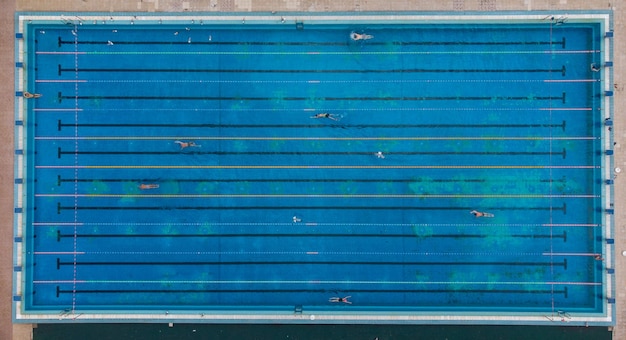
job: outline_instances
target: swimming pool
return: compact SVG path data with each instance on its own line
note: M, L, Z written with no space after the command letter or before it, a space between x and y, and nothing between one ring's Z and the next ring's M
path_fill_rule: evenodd
M25 166L17 184L25 196L15 212L24 219L15 234L22 251L18 273L24 284L17 300L24 319L116 319L329 322L553 322L611 324L611 181L610 95L605 81L610 75L610 55L605 36L609 14L556 16L543 13L530 16L492 17L392 17L261 16L179 17L92 16L21 19L25 50L17 125L23 133L17 147ZM43 96L25 99L23 91Z

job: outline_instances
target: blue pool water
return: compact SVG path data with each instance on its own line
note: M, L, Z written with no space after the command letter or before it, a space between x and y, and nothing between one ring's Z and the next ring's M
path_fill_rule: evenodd
M28 167L27 282L26 304L30 310L263 310L294 311L295 306L318 311L503 312L548 313L560 310L578 313L602 312L602 263L593 257L601 252L601 154L600 75L589 66L601 62L599 24L556 25L549 21L531 24L413 25L289 25L42 25L29 32L28 88L43 97L28 101ZM351 31L373 35L373 39L353 42L349 37ZM349 296L351 304L331 303L329 298ZM471 210L492 213L494 217L475 218ZM197 143L184 148L175 142ZM312 118L326 112L330 117Z

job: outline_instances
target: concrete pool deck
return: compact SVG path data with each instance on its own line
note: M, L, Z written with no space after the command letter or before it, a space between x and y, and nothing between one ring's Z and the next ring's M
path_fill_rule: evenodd
M14 80L14 28L13 19L14 11L99 12L187 12L202 11L206 12L291 11L330 12L336 11L349 12L374 11L487 11L516 10L520 11L535 10L575 10L608 9L613 5L615 34L614 51L614 76L615 86L614 109L615 115L614 138L617 143L614 161L616 167L626 167L626 158L621 151L621 144L626 138L623 121L616 115L626 107L623 93L626 56L616 53L623 50L625 28L623 3L618 1L596 0L579 1L569 0L446 0L438 1L416 0L358 0L342 1L320 0L196 0L192 1L172 0L56 0L43 2L39 0L0 0L2 23L0 51L5 68L2 74L2 109L0 113L4 122L2 126L2 169L0 173L0 182L2 189L0 211L4 217L3 231L6 236L0 241L3 257L0 268L3 274L0 280L0 303L5 307L0 310L0 339L31 339L31 325L11 325L12 246L13 186L13 162L14 148L13 144ZM626 326L624 302L626 298L626 277L624 273L626 258L620 254L626 250L626 215L622 207L626 187L620 183L622 179L617 177L615 189L615 222L616 312L617 316L614 339L626 339Z

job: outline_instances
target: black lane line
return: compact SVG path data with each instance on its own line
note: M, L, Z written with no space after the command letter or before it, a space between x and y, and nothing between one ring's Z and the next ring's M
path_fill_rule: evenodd
M57 229L57 242L62 238L148 238L232 238L243 237L251 238L276 237L302 237L306 238L311 237L363 237L386 238L415 238L416 234L332 234L326 233L304 234L255 234L251 233L231 234L174 234L170 235L162 234L72 234L63 234ZM427 237L440 238L485 238L491 235L465 234L434 234ZM550 234L545 236L549 238ZM531 235L523 235L531 237Z
M498 262L494 261L490 262L450 262L402 261L389 262L373 261L275 261L268 261L264 262L252 261L166 261L149 262L131 261L126 262L116 261L101 261L97 262L93 261L70 261L64 262L57 258L57 271L63 266L153 266L172 265L179 266L183 265L198 266L245 266L250 265L254 266L265 265L350 265L350 266L363 265L371 266L376 265L403 266L407 265L422 266L434 265L441 266L455 265L472 266L499 266L503 265L510 266L564 266L564 264L549 262Z
M330 151L326 152L273 152L255 151L243 152L211 151L115 151L62 151L61 147L58 147L58 158L60 159L62 155L205 155L228 156L266 156L279 155L302 156L361 156L365 155L370 156L374 154L371 151L359 152ZM420 155L428 155L432 156L445 155L457 155L461 156L468 155L515 155L519 156L530 155L561 155L564 160L566 157L566 150L564 147L562 152L542 152L538 151L534 152L509 151L493 152L486 151L482 152L435 151L397 152L386 152L385 155L401 155L405 156Z
M341 206L337 205L325 206L85 206L77 205L64 206L57 202L57 213L59 214L64 210L96 210L111 211L118 210L122 211L126 210L149 211L161 210L165 211L170 210L293 210L326 210L330 211L335 210L389 210L393 211L398 210L420 210L424 211L433 210L456 211L460 210L469 211L476 207L462 207L440 206L427 207L417 206ZM551 206L541 207L483 207L484 210L515 211L542 211L540 210L557 211L562 210L565 215L567 212L567 207L564 202L562 207Z
M456 183L460 182L469 183L483 183L487 181L486 179L429 179L427 182L420 179L356 179L352 178L332 179L328 178L320 179L288 179L284 178L268 179L248 179L244 178L238 179L221 179L217 178L197 179L156 178L132 179L98 179L94 178L72 179L73 178L64 179L57 175L57 185L61 186L61 183L88 182L88 183L96 181L99 182L151 182L155 183L164 182L183 182L200 183L209 182L232 183L241 183L245 182L258 183L279 183L283 182L292 183L343 183L347 182L366 183L432 183ZM566 182L562 178L555 180L540 180L540 182Z
M470 183L501 182L497 180L477 179L432 179L424 180L420 178L396 179L369 179L347 178L299 179L280 178L266 179L255 179L247 178L231 179L209 178L198 179L182 178L120 178L116 179L98 178L80 178L76 179L72 178L63 179L61 175L57 175L57 185L61 186L61 183L88 182L152 182L156 183L165 182L184 182L197 183L212 182L235 183L247 182L256 183L272 183L277 182L300 183L334 183L338 182L342 183L346 182L369 183L459 183L457 182ZM554 183L564 183L568 180L564 177L560 179L541 179L537 182Z
M74 124L70 123L65 124L58 120L58 131L62 131L62 127L69 127L74 128L79 127L108 127L121 128L125 127L132 128L142 127L177 128L206 128L229 129L251 128L266 129L295 128L299 129L310 128L340 128L345 129L352 128L356 129L375 128L389 128L393 129L416 128L431 128L435 129L448 128L551 128L560 127L564 132L566 124L565 120L560 124L392 124L364 124L348 125L300 124L285 124L281 125L277 124L261 124L257 125L249 124L178 124L174 123L168 124L140 123L125 124L123 123L95 123L91 124L87 123Z
M64 68L58 63L58 75L62 75L63 72L93 72L112 73L119 72L148 73L247 73L286 73L299 74L304 73L319 74L330 73L341 74L356 73L360 74L367 73L462 73L549 73L551 74L560 73L565 77L566 71L565 65L557 69L433 69L420 68L418 69L320 69L218 69L220 68L202 69L168 68L150 69L152 68L81 68L77 69L73 67L69 68Z
M342 237L383 238L413 238L417 237L424 238L437 238L470 239L489 238L490 234L432 234L428 235L404 234L330 234L326 233L306 234L254 234L250 233L230 234L174 234L170 235L166 234L63 234L57 229L57 242L62 238L157 238L238 238L242 237L249 238L263 238L268 237L272 238L281 237L297 238L322 237ZM513 238L529 238L566 239L566 234L564 231L563 235L514 234L510 236Z
M226 46L347 46L351 44L344 42L277 42L239 41L194 41L190 42L186 40L184 41L115 41L115 45L203 45ZM498 42L476 41L416 41L406 42L402 41L380 42L368 41L367 46L386 46L390 45L399 46L528 46L546 46L561 45L564 49L566 41L564 36L562 40L548 41L502 41ZM73 40L63 40L59 35L58 40L58 46L65 45L95 45L107 45L109 41L99 40L80 40L77 42ZM253 51L250 55L254 55Z
M405 96L399 97L318 97L314 98L308 97L242 97L235 96L227 97L177 96L74 96L76 95L65 96L59 91L58 96L59 103L65 99L78 100L92 100L96 99L101 100L191 100L214 101L275 101L279 100L290 101L389 101L494 101L492 100L507 101L554 100L558 100L565 103L566 97L565 91L562 96L535 97L521 96L458 96L412 97Z
M62 294L103 294L107 293L122 294L145 294L143 293L166 294L195 293L230 293L252 293L256 294L263 293L275 294L286 293L321 293L336 294L337 289L285 289L281 288L271 289L251 289L247 288L235 289L167 289L169 290L158 289L62 289L57 285L56 292L57 299ZM449 294L453 293L466 294L486 294L490 293L499 294L562 294L567 298L567 286L562 289L548 290L536 289L532 290L522 289L445 289L438 290L434 289L404 289L400 288L392 289L365 289L351 288L348 290L340 290L352 293L383 293L387 294L392 293L400 294L413 293L442 293Z

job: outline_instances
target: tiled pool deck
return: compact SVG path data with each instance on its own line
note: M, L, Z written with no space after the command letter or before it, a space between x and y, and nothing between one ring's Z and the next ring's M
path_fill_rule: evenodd
M626 168L626 158L621 151L621 144L626 138L621 112L626 109L624 96L626 55L618 53L624 49L626 3L622 0L420 0L188 0L30 0L0 0L0 53L4 72L0 76L0 114L3 123L0 127L0 191L0 214L3 220L1 226L4 237L0 238L0 272L0 321L0 339L31 340L32 325L11 325L12 243L13 190L14 80L14 28L13 19L15 11L98 12L192 12L196 11L211 12L244 12L299 11L320 12L411 11L492 11L515 10L519 11L540 10L570 10L613 9L615 34L614 49L614 70L615 90L614 105L615 119L614 134L616 143L615 166ZM621 182L625 180L617 177L615 191L615 225L616 309L617 321L613 339L626 339L625 301L626 297L626 257L620 255L626 250L626 215L623 205L626 188Z

